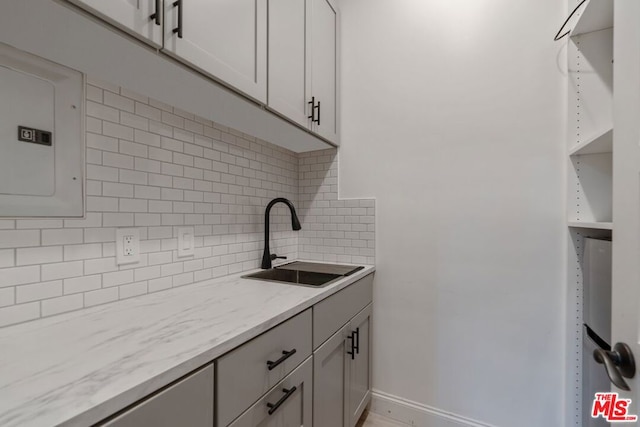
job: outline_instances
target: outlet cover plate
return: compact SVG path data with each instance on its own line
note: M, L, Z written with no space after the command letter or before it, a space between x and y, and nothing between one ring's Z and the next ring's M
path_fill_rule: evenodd
M140 231L136 228L121 228L116 230L116 261L117 265L140 263Z
M195 256L195 236L194 227L182 227L178 229L178 257Z

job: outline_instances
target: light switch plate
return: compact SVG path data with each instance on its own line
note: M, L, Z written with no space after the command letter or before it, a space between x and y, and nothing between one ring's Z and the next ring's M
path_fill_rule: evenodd
M178 229L178 257L195 256L195 235L193 227L182 227Z
M121 228L116 230L116 263L119 265L136 263L140 262L140 234L139 229L133 228Z

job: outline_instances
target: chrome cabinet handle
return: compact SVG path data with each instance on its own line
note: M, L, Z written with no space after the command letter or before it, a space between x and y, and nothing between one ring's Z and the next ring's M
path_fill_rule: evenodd
M270 416L298 389L294 386L289 389L283 388L282 391L286 394L274 404L270 403L267 403L267 407L269 408L268 413Z
M629 378L633 378L635 374L635 361L630 347L624 343L616 343L612 351L607 351L599 348L593 351L593 356L597 363L604 364L608 376L611 382L619 388L630 392L630 388L623 377Z
M296 349L295 348L290 351L282 351L283 356L278 359L279 360L273 361L267 361L267 364L268 370L272 370L287 359L296 353Z

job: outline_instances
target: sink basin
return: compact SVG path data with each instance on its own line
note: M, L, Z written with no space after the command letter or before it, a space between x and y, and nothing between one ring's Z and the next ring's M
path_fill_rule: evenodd
M249 278L282 282L319 287L327 284L332 281L342 277L341 275L333 274L281 269L277 268L274 268L243 276L245 278Z
M355 266L331 264L313 263L295 261L293 262L251 274L242 276L244 278L266 280L306 286L321 287L364 268L361 266Z

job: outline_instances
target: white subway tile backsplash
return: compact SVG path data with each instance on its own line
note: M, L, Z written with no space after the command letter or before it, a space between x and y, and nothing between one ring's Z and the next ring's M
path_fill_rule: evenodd
M148 200L132 199L120 199L120 212L148 212ZM137 224L137 219L136 222Z
M11 287L7 287L9 288L0 288L0 308L3 307L10 306L16 303L15 298L15 288Z
M110 107L93 101L86 101L86 114L91 117L112 122L119 122L119 111L115 108Z
M102 156L102 165L120 168L130 169L134 169L134 158L131 156L108 152L104 152Z
M148 157L148 149L147 145L131 142L133 138L133 131L131 128L131 137L126 140L120 140L119 151L122 154L146 158ZM119 136L119 138L127 139L126 137Z
M121 271L103 274L102 283L104 287L110 287L130 283L134 281L134 270L124 270Z
M134 279L136 282L145 281L158 278L161 276L161 268L158 264L154 266L147 267L136 269L134 271Z
M85 243L99 243L110 242L115 241L115 228L88 228L84 230L84 235Z
M86 143L87 147L100 150L112 152L117 152L119 145L117 138L109 137L104 135L100 135L93 133L86 133Z
M0 250L0 268L12 267L15 266L15 250L13 249L3 249L5 250Z
M64 294L71 294L90 291L95 290L101 288L102 282L102 276L98 274L90 276L84 276L76 278L64 279L63 284Z
M162 276L171 276L182 273L183 271L183 262L176 262L174 263L161 265L161 272Z
M40 266L29 266L25 267L17 267L0 269L0 288L24 284L34 283L40 281Z
M46 220L28 219L23 220L16 220L16 229L31 229L54 228L63 228L63 220Z
M63 259L63 255L62 246L53 246L49 247L21 248L16 250L16 265L20 266L51 263L61 262ZM81 234L83 230L79 230Z
M161 115L162 111L160 109L147 105L146 102L135 102L135 114L153 120L157 121L161 121Z
M84 303L85 307L90 307L115 301L119 299L119 291L117 287L101 289L84 293Z
M42 280L47 281L72 277L77 277L83 275L83 261L76 261L74 262L65 262L61 263L51 264L42 265Z
M55 245L59 245L72 244L83 243L83 229L55 229L51 230L42 230L42 246ZM49 262L55 262L54 260Z
M91 117L86 117L86 128L87 132L95 133L100 134L102 133L102 121L99 119Z
M134 133L132 128L128 127L118 124L107 121L103 121L103 133L104 135L120 139L124 139L129 141L133 140Z
M148 183L148 176L146 172L121 169L119 175L121 184L122 183L136 184L145 185Z
M144 117L133 114L126 112L120 112L120 124L134 128L134 130L138 130L147 131L149 130L149 119Z
M179 274L173 277L173 286L175 287L187 285L193 283L194 283L194 276L193 272L186 272L188 273Z
M63 288L63 284L62 280L56 280L58 281L44 282L28 285L16 286L16 303L19 304L34 301L42 300L55 297L62 296Z
M105 105L113 107L119 110L124 110L120 112L122 114L123 111L127 112L133 112L135 103L132 99L125 98L110 91L105 91L104 94L103 102Z
M103 213L103 226L108 227L121 227L134 226L134 213Z
M27 321L40 317L40 302L30 302L32 303L14 305L3 308L0 308L0 327Z
M86 219L0 220L0 326L96 305L218 277L258 267L261 256L264 206L272 198L282 196L293 200L303 224L301 232L291 232L287 208L277 207L272 212L272 248L282 255L337 262L373 262L375 221L373 200L340 201L337 196L337 158L335 149L297 154L108 83L90 78L87 93ZM137 226L141 233L141 263L117 266L115 262L115 228ZM196 256L177 259L177 226L194 225L196 233Z
M102 245L98 243L92 243L94 244L70 245L64 247L64 260L67 261L84 260L89 259L98 258L102 257Z
M87 178L92 180L103 181L118 182L118 170L117 168L88 164L86 170Z
M42 301L42 316L49 316L63 313L83 308L84 302L83 294L76 294L56 298L48 299Z
M0 232L0 249L11 248L16 248L36 246L40 244L40 230L4 230Z
M148 285L146 281L142 282L134 283L131 284L119 286L119 294L121 299L123 299L145 294L148 292Z
M91 275L103 273L116 271L118 268L115 257L108 257L104 258L101 258L89 260L84 261L84 274Z
M155 173L161 173L161 163L156 160L152 160L136 157L135 160L135 169L139 171Z

